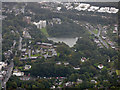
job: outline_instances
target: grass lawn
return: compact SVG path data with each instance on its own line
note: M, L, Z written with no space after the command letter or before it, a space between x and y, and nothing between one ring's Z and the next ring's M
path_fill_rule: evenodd
M48 33L46 29L47 28L44 28L40 29L43 34L48 37L49 37Z
M57 53L58 58L60 55L60 53Z
M34 57L41 56L39 55L41 54L37 54L33 55L30 56Z
M92 31L96 34L98 34L98 30L96 29Z
M116 70L116 74L119 75L120 75L120 70Z

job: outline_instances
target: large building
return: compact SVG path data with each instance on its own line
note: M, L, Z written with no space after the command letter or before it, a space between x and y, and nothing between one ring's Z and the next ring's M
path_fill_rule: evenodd
M32 23L37 26L37 28L41 29L46 27L46 20L40 20L38 23L34 22Z

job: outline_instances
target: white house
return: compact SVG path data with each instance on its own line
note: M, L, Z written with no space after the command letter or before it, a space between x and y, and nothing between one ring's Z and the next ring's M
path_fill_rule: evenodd
M64 62L65 67L67 65L69 65L69 62Z
M34 22L32 23L37 26L37 28L41 29L46 27L46 20L40 20L38 23Z
M93 11L93 12L99 9L100 8L96 6L92 6L87 10L89 11Z
M87 10L90 6L90 4L81 3L76 7L75 8L76 10L81 11Z
M82 81L84 80L78 79L77 80L77 84L84 82Z
M31 67L31 65L25 65L24 69L27 70L29 70Z
M95 80L91 80L91 84L92 83L96 84L98 82Z
M13 75L18 76L24 76L24 72L14 72Z
M95 44L96 43L100 43L100 41L96 39L94 39Z
M104 66L101 64L99 64L98 67L100 69L102 69Z
M0 62L0 69L1 71L2 67L6 67L7 65L8 64L4 62Z
M0 65L0 72L2 69L2 65Z
M85 62L87 59L84 57L82 57L81 60L81 62Z
M120 10L113 7L111 7L110 10L111 13L116 13Z
M61 9L61 7L57 7L57 10L60 11Z
M72 67L76 70L80 70L80 68L78 67Z
M61 65L61 62L58 62L55 64L60 65Z
M106 37L104 36L101 37L104 39L106 39Z

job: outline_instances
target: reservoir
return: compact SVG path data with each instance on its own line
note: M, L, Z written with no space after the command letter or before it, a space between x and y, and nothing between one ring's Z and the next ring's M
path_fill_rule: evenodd
M54 37L56 38L52 37L48 37L48 40L52 40L54 42L58 43L59 42L63 42L70 47L73 47L76 43L78 39L78 37L74 38L58 38ZM81 36L80 38L82 38Z

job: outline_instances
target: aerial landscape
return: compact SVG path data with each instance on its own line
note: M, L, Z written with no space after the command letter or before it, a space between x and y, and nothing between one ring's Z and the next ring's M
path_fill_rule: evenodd
M120 88L120 63L119 54L120 56L119 47L119 20L120 22L119 13L120 15L119 8L119 2L50 2L42 1L40 2L2 2L2 8L0 8L0 13L3 13L0 16L0 20L2 20L2 32L0 30L0 43L2 43L2 47L0 47L2 57L2 61L0 61L0 89L5 90L16 90L39 89L43 90L46 89L50 90L59 89L65 89L72 88L80 90L97 89L110 90L114 89L119 90Z

